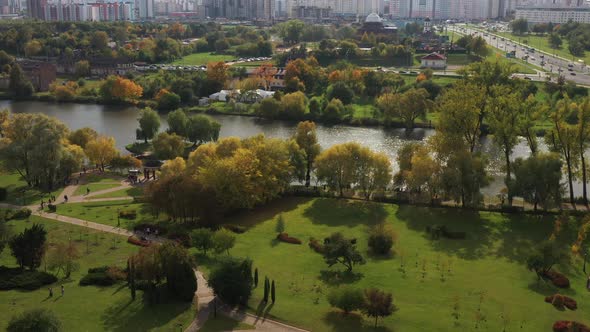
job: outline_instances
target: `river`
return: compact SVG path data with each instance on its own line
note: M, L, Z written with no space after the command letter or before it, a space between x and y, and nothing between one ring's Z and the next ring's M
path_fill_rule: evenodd
M134 107L127 107L104 105L67 103L61 104L44 102L20 101L16 102L4 100L0 102L0 109L6 108L15 113L30 113L37 112L58 118L73 130L85 127L90 127L102 134L115 137L118 148L123 151L125 145L135 141L135 130L138 126L138 109ZM434 133L433 129L415 129L408 135L404 129L365 128L340 125L332 126L318 125L317 129L318 141L323 149L336 144L355 141L374 150L387 154L393 162L393 169L398 170L395 161L397 152L401 146L410 141L422 141ZM296 122L269 121L252 117L247 117L227 115L212 115L221 125L220 137L235 136L244 138L261 133L269 137L286 138L292 135L296 126ZM483 137L481 143L483 151L488 157L488 170L495 175L495 179L485 191L486 194L497 193L503 185L501 178L501 169L504 164L502 155L489 138ZM512 154L512 158L525 157L531 152L522 138ZM161 131L166 130L168 126L165 115L161 115ZM581 192L581 186L577 185L575 191L578 196ZM547 148L540 144L542 149Z

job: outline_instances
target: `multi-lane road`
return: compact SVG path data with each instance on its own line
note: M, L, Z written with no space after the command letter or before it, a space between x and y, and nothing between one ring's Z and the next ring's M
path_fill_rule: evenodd
M572 81L580 85L590 86L590 67L583 63L568 61L569 60L539 50L505 37L494 34L494 33L472 28L465 25L453 25L446 28L461 34L468 34L480 36L485 39L488 44L505 53L515 51L515 57L533 65L539 69L537 74L521 75L537 80L543 79L547 75L555 77L559 74Z

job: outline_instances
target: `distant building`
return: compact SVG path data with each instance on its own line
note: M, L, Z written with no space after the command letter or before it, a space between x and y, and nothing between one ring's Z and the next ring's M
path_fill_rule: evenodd
M447 64L447 59L445 56L435 52L427 55L421 58L421 67L424 68L438 69L442 69L446 68Z
M233 0L229 1L225 0L203 0L202 16L213 18L241 19L246 20L271 20L275 18L275 0Z
M135 0L136 14L137 19L143 20L146 19L150 19L155 17L155 4L154 0Z
M554 7L516 7L515 17L518 19L526 19L529 24L546 23L555 23L557 24L566 23L570 21L581 23L590 23L590 7L584 6L579 7L562 7L558 8Z
M18 63L21 67L24 74L31 82L36 91L40 92L44 92L49 90L50 84L56 80L56 66L53 64L45 62L25 60L26 61L19 61Z
M359 34L365 34L363 33L372 34L370 33L377 34L391 34L393 35L397 33L397 27L393 26L388 26L384 25L383 21L379 15L375 13L370 13L366 18L362 26L358 31Z

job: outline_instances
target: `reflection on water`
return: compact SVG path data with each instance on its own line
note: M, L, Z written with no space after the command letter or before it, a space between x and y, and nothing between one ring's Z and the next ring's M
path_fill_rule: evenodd
M13 112L19 113L28 112L40 112L57 118L75 130L86 126L91 127L98 132L115 138L119 149L124 150L125 145L135 141L135 130L137 126L138 109L134 107L127 107L85 104L63 104L40 102L22 102L0 101L0 108L7 108ZM320 144L324 149L333 145L348 142L358 142L372 149L387 154L393 162L394 170L398 170L395 161L397 152L402 145L410 141L415 141L419 142L434 134L434 129L416 129L409 133L402 129L364 128L338 125L334 126L326 126L318 125L318 139ZM296 122L269 121L258 118L224 115L211 116L222 124L220 137L235 136L244 138L262 133L268 137L283 138L290 137L295 130ZM494 181L484 192L489 193L498 192L503 185L501 174L504 164L502 153L489 137L483 137L481 141L481 149L487 157L489 171L495 175ZM526 157L531 153L524 139L520 139L512 155L512 159L519 157ZM168 126L165 115L161 115L161 131L166 130ZM540 151L546 150L546 146L540 141ZM582 191L578 183L576 190L577 195Z

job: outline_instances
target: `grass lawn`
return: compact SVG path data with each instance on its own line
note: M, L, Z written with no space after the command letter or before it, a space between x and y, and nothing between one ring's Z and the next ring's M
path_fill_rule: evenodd
M63 188L59 188L50 192L51 193L44 192L34 188L29 188L26 183L18 173L0 172L0 187L6 188L8 193L5 202L10 204L23 205L36 204L40 203L41 199L47 200L50 194L56 196L58 196L61 192Z
M211 62L218 62L222 61L233 60L236 56L228 55L224 55L212 54L208 52L204 52L202 53L194 53L186 56L180 59L174 61L172 64L177 65L206 65Z
M35 222L44 224L48 232L48 245L72 240L78 242L78 249L81 255L79 271L73 273L68 280L60 279L54 286L54 297L49 299L47 287L34 291L1 291L0 299L0 330L4 330L12 316L24 310L40 307L52 310L62 322L64 331L177 331L180 325L187 328L194 316L194 310L190 304L174 302L149 306L143 304L141 293L135 301L131 301L130 294L124 283L109 287L78 286L79 279L86 274L88 268L107 265L116 265L124 267L128 256L136 252L138 248L126 243L125 238L118 236L86 229L82 227L57 222L33 216L30 221L18 220L8 222L13 233L18 233ZM0 264L12 267L16 265L14 259L10 254L10 250L5 249L0 255ZM63 283L65 287L65 295L61 297L58 289Z
M524 261L533 246L548 238L553 228L552 217L502 215L493 213L367 203L330 199L287 198L260 209L234 217L233 223L251 227L246 233L238 235L235 247L231 251L231 255L251 258L261 277L267 276L277 283L277 302L272 306L261 305L262 287L255 289L249 305L252 311L261 312L287 322L315 331L373 331L373 320L353 315L345 317L331 308L325 297L331 289L340 285L352 285L359 288L375 287L392 292L399 310L390 317L380 321L381 331L474 331L479 306L479 317L485 318L478 324L481 330L492 331L549 331L556 320L577 320L589 325L590 293L585 290L586 279L578 259L575 264L555 267L570 278L572 289L558 291L576 299L579 307L578 311L559 311L544 301L544 296L558 292L554 287L543 282L538 283L535 274L526 269ZM355 266L352 274L340 273L345 268L338 266L328 267L320 256L306 245L311 236L321 240L337 230L346 236L357 239L358 247L367 261L366 265ZM367 233L372 225L381 222L390 224L398 234L393 257L374 257L367 253ZM432 240L425 232L426 225L444 224L452 230L467 232L467 238L463 240ZM275 221L279 213L283 214L288 235L303 240L303 246L276 242ZM206 273L214 266L215 259L201 257L199 263ZM458 320L452 316L454 303L458 303ZM564 241L564 250L572 243Z
M74 193L74 196L78 196L85 195L87 191L87 188L90 189L90 193L96 192L102 190L109 189L121 186L121 184L119 183L90 183L86 185L80 185L76 190Z
M120 201L92 202L60 204L57 207L57 214L73 217L93 222L117 227L118 217L118 210L126 210L135 209L139 216L134 220L120 219L120 228L132 229L136 222L144 220L153 220L152 216L144 208L144 204L139 203L135 203L131 200L122 200Z
M571 54L568 50L569 44L566 38L562 38L563 43L560 49L554 49L549 46L548 37L546 36L529 35L523 36L516 36L509 32L499 32L498 35L517 41L524 43L523 41L527 40L530 47L552 54L555 54L571 61L572 57L576 63L578 59L584 60L586 64L590 64L590 52L585 52L584 57L574 57Z
M215 319L211 313L210 316L203 326L199 331L206 332L218 332L240 330L253 330L256 328L253 326L245 323L239 322L229 317L220 314L219 313Z
M131 187L133 188L128 188L112 192L99 195L92 196L92 198L107 198L124 197L128 196L133 197L139 197L143 195L143 187Z

